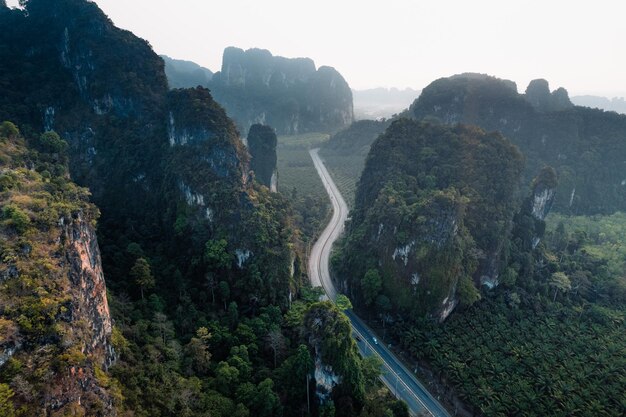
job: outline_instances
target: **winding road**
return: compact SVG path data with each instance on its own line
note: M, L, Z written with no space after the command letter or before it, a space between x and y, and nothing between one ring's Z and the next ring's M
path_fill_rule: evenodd
M406 402L412 415L428 415L436 417L450 417L449 413L444 408L397 358L387 347L378 342L374 332L350 310L344 311L351 322L353 333L361 354L365 356L377 355L383 362L383 366L381 379L390 390L397 397ZM329 269L330 254L333 244L343 232L344 224L348 215L348 208L344 200L318 154L319 149L312 149L310 153L312 160L330 198L333 209L332 218L312 248L309 259L309 275L312 286L319 286L323 288L328 298L334 301L338 293L331 279Z

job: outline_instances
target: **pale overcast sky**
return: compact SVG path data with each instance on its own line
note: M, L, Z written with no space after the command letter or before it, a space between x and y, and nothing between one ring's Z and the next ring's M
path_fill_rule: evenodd
M553 90L562 85L573 95L586 93L626 97L626 4L623 0L566 1L562 0L392 0L380 1L358 0L175 0L95 0L115 24L147 39L158 53L194 61L216 72L220 68L222 51L227 46L268 48L273 54L289 57L310 56L317 64L333 66L342 73L352 87L358 89L385 86L422 88L435 79L461 72L481 72L516 81L522 93L532 78L547 78Z

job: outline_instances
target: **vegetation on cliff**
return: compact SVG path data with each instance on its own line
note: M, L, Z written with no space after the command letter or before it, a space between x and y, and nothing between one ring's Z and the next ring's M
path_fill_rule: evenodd
M551 93L545 80L535 80L529 86L525 94L518 94L515 83L479 74L462 74L437 80L424 89L421 95L411 106L412 117L419 119L434 118L444 123L462 123L475 125L487 130L500 131L516 145L526 157L525 177L527 184L545 164L551 166L557 171L559 179L554 209L565 214L609 214L626 208L626 179L623 172L623 164L626 153L626 116L583 107L572 106L565 89L559 89Z
M517 190L523 159L517 150L498 134L487 134L478 129L460 126L449 128L402 119L395 122L373 144L357 190L355 207L344 244L336 263L338 275L356 303L385 315L393 312L416 318L426 315L445 318L459 301L466 306L478 299L476 285L480 285L485 279L497 276L501 261L501 249L508 243L508 235L517 202ZM383 278L375 291L368 281L374 274Z
M98 378L114 359L110 347L111 324L94 227L100 212L89 201L89 190L77 186L70 180L67 165L66 143L54 131L24 139L14 124L4 121L0 126L0 264L0 378L5 389L0 391L3 415L37 416L43 408L61 413L78 412L93 415L101 413L109 414L121 401L120 386L114 381L106 384Z
M555 215L547 215L556 197L559 177L553 168L544 167L530 183L530 192L515 193L522 171L521 156L509 143L499 148L513 150L509 155L486 148L500 135L491 134L476 154L451 133L478 132L475 128L449 128L408 121L397 121L373 144L359 187L347 237L333 260L338 280L371 323L386 329L391 342L410 356L422 374L436 377L448 388L441 391L452 403L460 399L472 412L487 416L514 415L619 415L624 406L620 394L626 388L619 372L624 366L625 292L622 213L595 217ZM442 324L440 314L425 315L419 308L441 306L443 295L429 286L420 298L421 285L436 277L444 289L454 288L460 304ZM447 179L446 185L455 184L456 193L444 193L433 186ZM446 230L456 230L457 247L445 244ZM460 275L454 286L447 278L477 267L475 274ZM403 299L408 307L412 299L419 307L411 311L402 306ZM420 134L433 136L431 141L418 140ZM422 173L430 160L434 171ZM424 269L429 261L441 269ZM441 175L459 169L462 175ZM474 177L481 186L472 192ZM398 281L405 286L392 292ZM482 170L466 165L484 164ZM490 222L501 217L498 227ZM503 197L503 190L509 190L508 199Z
M254 183L249 176L249 157L234 124L205 88L168 90L162 61L145 42L118 28L91 2L80 0L31 0L24 3L25 10L7 10L0 15L0 47L11 58L0 62L0 114L17 120L42 155L49 154L44 170L33 170L33 163L14 155L6 156L6 163L22 164L26 181L41 181L44 193L58 185L60 192L52 196L54 213L41 206L47 194L19 199L3 207L3 227L16 236L59 221L55 214L73 216L76 207L84 208L87 224L93 217L86 190L70 184L67 173L49 160L69 161L72 178L93 191L93 200L102 210L98 231L113 318L117 323L109 338L119 358L111 368L87 367L90 351L73 348L90 339L82 321L72 329L76 341L61 337L67 305L77 299L72 290L52 281L49 288L13 276L15 269L8 268L7 289L20 294L2 305L2 332L29 337L22 345L24 352L60 345L51 355L71 350L52 371L75 369L82 387L104 388L101 400L65 395L69 399L80 398L90 415L171 415L300 416L308 394L311 412L320 407L312 364L313 348L301 335L304 314L318 294L307 296L301 259L302 248L290 205L284 197ZM1 407L38 406L29 414L54 413L66 402L39 403L27 395L45 395L38 384L45 379L51 390L64 390L65 385L50 380L45 361L21 364L9 361L2 368ZM340 399L352 398L353 408L336 407L336 416L358 415L366 400L362 391L341 390ZM53 254L22 256L23 247L11 247L17 258L24 257L53 272L59 264ZM34 369L34 376L21 386L12 380L22 368ZM14 178L3 175L4 196L12 198ZM359 361L335 372L359 374ZM72 227L78 243L90 240ZM106 294L103 282L96 294ZM63 132L63 141L51 130Z
M548 220L548 230L541 244L534 250L517 257L523 266L519 273L512 268L520 266L517 259L499 287L486 293L484 300L460 313L454 313L442 326L424 321L418 323L396 322L392 333L402 348L423 365L422 360L474 410L486 416L516 415L619 416L624 411L623 393L626 389L623 373L626 362L626 342L623 336L626 329L626 283L623 253L623 230L626 224L623 214L618 213L609 217L567 217L552 214Z
M212 294L209 289L205 307L192 310L194 317L188 317L190 311L182 301L174 313L168 314L162 298L154 293L144 302L132 302L125 297L115 297L112 303L113 314L120 318L118 324L122 332L117 345L121 358L111 373L123 383L124 405L140 416L178 415L185 416L207 415L218 416L293 416L308 415L365 416L373 408L392 409L395 417L404 417L408 415L405 407L385 394L380 393L381 385L377 379L379 368L370 366L358 356L347 319L333 305L317 303L319 293L307 291L284 312L275 306L260 307L254 315L240 308L229 297L227 288L219 285ZM181 337L177 329L184 325L193 330ZM326 317L328 326L319 326L317 317Z

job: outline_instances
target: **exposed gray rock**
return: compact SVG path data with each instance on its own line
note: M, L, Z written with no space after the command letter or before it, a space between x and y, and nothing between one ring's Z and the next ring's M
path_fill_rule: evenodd
M89 222L79 213L64 226L62 240L66 249L66 260L69 266L69 277L74 293L71 306L72 310L72 316L86 323L91 331L91 340L85 340L84 350L89 353L97 353L104 358L104 366L109 367L115 360L115 355L110 344L112 325L106 293L106 288L97 239L95 231Z
M254 49L245 50L230 47L225 49L221 71L214 74L209 86L215 98L226 110L229 116L235 120L240 130L245 134L252 125L258 123L272 126L280 134L294 134L315 131L336 131L349 125L353 120L352 92L344 78L332 67L320 67L317 71L313 60L306 58L290 59L274 56L268 50Z

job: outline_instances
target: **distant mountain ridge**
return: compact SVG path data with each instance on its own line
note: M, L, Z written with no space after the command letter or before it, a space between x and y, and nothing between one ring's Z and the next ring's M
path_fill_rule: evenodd
M586 95L579 96L575 96L571 97L572 102L576 105L599 109L607 111L612 111L623 114L626 114L626 99L623 97L615 97L611 99L602 96Z
M525 182L529 182L544 165L555 167L559 177L559 183L555 200L555 210L566 213L589 214L609 213L626 210L626 175L623 170L626 159L626 116L572 105L564 88L550 92L548 83L544 80L534 80L524 94L519 94L514 82L480 74L461 74L435 81L425 88L420 96L410 107L411 116L421 120L425 118L447 124L459 123L476 125L488 131L500 131L518 147L526 157Z
M206 87L208 88L213 75L212 71L193 62L184 60L174 59L164 55L159 55L165 61L165 71L170 88L193 88L199 86Z
M246 135L251 125L259 123L272 126L280 134L295 134L309 132L335 132L350 125L354 118L352 93L345 79L334 68L325 66L316 68L314 61L309 58L286 58L272 55L268 50L254 48L245 51L234 47L224 49L222 68L202 85L210 88L214 97L226 110L228 115L235 120L242 136ZM189 64L181 65L181 61L165 59L166 71L171 88L192 87L198 80L199 68Z

